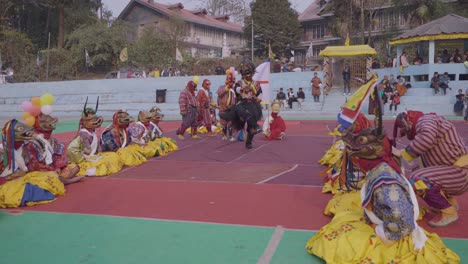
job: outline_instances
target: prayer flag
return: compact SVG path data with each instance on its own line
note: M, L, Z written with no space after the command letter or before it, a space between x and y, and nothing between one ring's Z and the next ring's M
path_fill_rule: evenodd
M270 60L268 59L259 65L256 69L256 71L253 77L253 80L259 82L260 85L262 89L262 102L264 102L268 104L270 103L270 81L271 77L270 68Z
M128 60L128 53L127 48L125 48L121 51L120 55L120 59L123 63L124 62Z
M341 111L338 115L338 121L346 130L350 125L354 123L360 112L364 101L367 99L371 92L377 84L378 77L374 75L373 78L359 88L347 101L342 107Z
M350 46L350 43L349 34L348 32L345 42L345 46Z
M307 65L309 61L309 60L313 55L313 46L312 42L311 42L307 51L306 56L306 62L305 64Z
M183 58L181 53L177 47L176 49L176 61L183 62Z
M274 59L275 55L276 56L273 52L271 48L270 42L269 41L268 48L268 55L269 53L268 57L271 59Z
M42 64L42 55L41 51L38 51L37 56L36 63L39 68Z
M85 50L85 56L86 66L89 67L93 66L92 62L91 61L90 57L86 49Z

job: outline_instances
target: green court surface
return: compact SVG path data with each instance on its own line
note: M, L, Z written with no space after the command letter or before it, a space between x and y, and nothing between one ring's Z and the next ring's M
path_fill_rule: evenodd
M10 214L0 211L1 257L1 263L23 264L30 263L64 264L85 263L107 264L130 263L208 263L225 264L256 263L262 256L274 232L275 228L168 221L91 215L25 212L18 214ZM310 231L285 230L270 263L284 264L323 263L322 261L306 253L305 244L314 233ZM468 241L464 240L444 239L447 246L459 254L462 260L468 258Z

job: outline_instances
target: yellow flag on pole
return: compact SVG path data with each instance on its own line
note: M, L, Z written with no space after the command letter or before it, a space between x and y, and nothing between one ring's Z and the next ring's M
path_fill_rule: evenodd
M271 48L270 42L269 41L268 48L268 56L270 59L274 59L275 55L276 56L273 52Z
M124 62L128 60L128 53L127 48L125 48L121 51L120 55L120 59L123 63Z

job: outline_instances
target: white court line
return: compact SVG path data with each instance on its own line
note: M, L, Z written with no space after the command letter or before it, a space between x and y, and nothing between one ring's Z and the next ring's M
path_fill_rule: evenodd
M192 162L200 164L206 163L209 164L223 164L227 162L219 161L198 161L188 160L190 161L184 160L177 160L161 159L157 159L161 157L167 157L165 156L157 156L146 161L149 162L173 162L171 161L178 162ZM229 164L233 164L252 165L270 165L273 163L269 162L229 162ZM313 167L321 167L325 168L325 166L318 164L309 164L295 163L300 166ZM274 163L277 164L291 165L291 163ZM176 152L170 152L172 153L167 153L169 154L174 153Z
M238 157L228 162L227 163L227 164L231 164L235 162L236 161L241 159L247 155L256 151L267 145L271 144L271 142L268 143L263 145L262 145L259 147L252 149L254 150L249 150L245 153Z
M277 226L263 254L257 262L257 264L266 264L270 263L271 260L274 255L283 236L284 232L284 228L281 226Z
M295 164L291 169L287 170L273 176L262 181L255 183L258 184L262 184L267 182L280 176L284 174L292 171L296 169L299 165L297 164Z
M259 184L257 183L247 182L225 181L218 181L200 180L194 179L190 180L184 179L177 180L165 179L155 179L133 178L121 178L113 177L104 176L100 177L88 177L97 180L102 180L125 181L137 181L156 182L154 181L167 182L175 183L179 182L202 183L209 183L232 184L240 184L244 185L253 184ZM293 187L306 188L323 188L323 185L309 185L289 184L274 184L277 185L281 185ZM86 180L82 182L86 182Z
M195 143L190 144L178 149L179 150L180 150L196 145L206 141L208 139L201 139L199 140Z

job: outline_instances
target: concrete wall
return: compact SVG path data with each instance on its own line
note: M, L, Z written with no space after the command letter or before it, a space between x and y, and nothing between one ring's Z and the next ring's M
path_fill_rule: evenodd
M109 118L116 110L125 109L135 115L141 110L148 110L156 104L156 89L167 89L166 103L157 105L165 112L175 112L178 116L178 95L192 77L165 77L163 78L127 79L115 79L68 81L58 82L18 83L0 85L0 117L14 117L19 118L23 112L19 105L24 101L28 101L34 96L40 96L45 93L52 93L56 100L53 106L55 115L62 116L78 117L82 109L87 96L89 96L89 103L94 106L98 96L100 97L99 114ZM291 87L296 91L302 86L306 94L306 99L310 100L311 95L310 82L313 72L293 72L272 74L271 87L271 98L275 97L280 87L286 89ZM200 85L204 78L211 79L213 92L215 96L217 88L225 83L225 76L200 76Z

